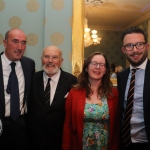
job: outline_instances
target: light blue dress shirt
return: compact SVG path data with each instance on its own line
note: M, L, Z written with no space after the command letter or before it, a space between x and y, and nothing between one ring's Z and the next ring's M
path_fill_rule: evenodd
M131 124L131 137L132 143L143 143L148 142L145 129L144 120L143 102L143 90L144 86L145 70L147 62L147 58L141 65L137 67L138 69L135 74L135 83L134 96L134 100L132 114L130 122ZM124 107L126 106L127 100L127 96L129 88L132 71L131 70L134 67L130 66L130 72L128 77L126 89L125 94L125 98Z

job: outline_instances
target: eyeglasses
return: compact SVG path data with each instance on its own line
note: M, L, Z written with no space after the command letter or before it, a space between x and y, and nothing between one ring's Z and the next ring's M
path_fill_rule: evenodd
M50 58L54 61L56 61L60 59L58 56L52 56L46 55L41 57L47 60L51 59Z
M145 44L147 43L145 42L137 42L136 44L132 44L132 43L127 44L124 46L122 47L124 47L126 51L132 51L134 48L134 46L139 50L143 49Z
M90 64L92 67L97 67L99 65L100 68L103 68L107 65L104 63L98 63L95 61L91 61Z

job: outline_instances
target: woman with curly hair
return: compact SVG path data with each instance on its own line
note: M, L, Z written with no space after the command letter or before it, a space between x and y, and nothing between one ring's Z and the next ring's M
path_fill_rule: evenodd
M66 114L63 133L62 149L65 150L118 150L119 136L118 121L119 123L118 114L119 116L118 109L118 93L116 88L113 88L112 84L110 80L110 67L108 62L106 56L99 52L96 52L92 54L85 60L82 71L78 77L78 83L70 91L66 101Z

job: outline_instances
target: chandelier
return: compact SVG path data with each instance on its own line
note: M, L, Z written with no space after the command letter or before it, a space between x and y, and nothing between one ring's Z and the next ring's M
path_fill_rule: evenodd
M98 7L103 5L103 4L108 2L108 0L85 0L85 5L91 6L95 6Z
M85 18L84 29L84 47L88 47L93 44L95 45L100 44L101 39L102 38L98 37L97 32L97 30L93 30L91 31L89 27L88 29L88 22L87 18Z

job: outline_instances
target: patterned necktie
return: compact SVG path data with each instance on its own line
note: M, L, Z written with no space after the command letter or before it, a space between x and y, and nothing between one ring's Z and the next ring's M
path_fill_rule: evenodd
M11 65L11 70L13 71L11 71L9 76L8 83L6 91L9 95L10 93L10 114L11 118L15 121L17 120L20 114L20 107L19 92L18 83L18 79L16 75L15 68L16 63L14 62L13 62L9 65Z
M48 78L48 80L44 93L44 97L46 108L49 109L50 105L50 89L51 91L50 86L50 82L51 78Z
M132 73L130 83L129 92L128 90L127 102L124 115L122 126L122 138L124 145L126 148L130 147L130 146L132 142L131 142L130 127L130 121L132 114L133 105L134 99L134 95L135 79L135 75L136 69L132 69Z

